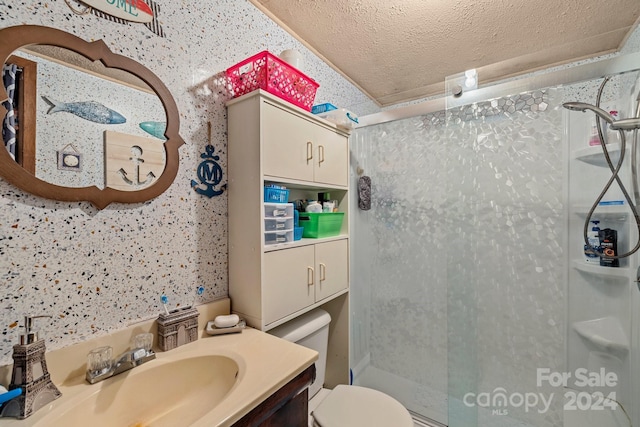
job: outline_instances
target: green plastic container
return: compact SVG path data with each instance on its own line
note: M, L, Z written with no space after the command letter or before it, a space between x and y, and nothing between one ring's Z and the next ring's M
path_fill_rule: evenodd
M321 238L335 236L339 235L344 217L344 212L322 213L301 213L299 215L299 225L304 228L302 236L304 238Z

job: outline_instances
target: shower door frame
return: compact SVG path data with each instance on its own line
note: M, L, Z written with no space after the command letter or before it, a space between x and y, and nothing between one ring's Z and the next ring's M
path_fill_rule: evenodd
M514 78L506 82L488 86L467 92L457 98L451 95L441 97L406 106L379 112L359 117L359 122L356 129L428 114L473 103L511 95L516 93L543 89L595 79L608 75L615 75L640 69L640 52L639 52L574 66L560 70L548 72L539 72L523 78Z

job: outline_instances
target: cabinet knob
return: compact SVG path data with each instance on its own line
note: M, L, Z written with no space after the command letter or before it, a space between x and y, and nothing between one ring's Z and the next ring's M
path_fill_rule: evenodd
M318 161L319 166L325 161L324 152L324 147L323 145L319 145L318 149L319 151L319 163Z
M326 265L322 263L319 264L320 268L320 282L325 281L326 279Z

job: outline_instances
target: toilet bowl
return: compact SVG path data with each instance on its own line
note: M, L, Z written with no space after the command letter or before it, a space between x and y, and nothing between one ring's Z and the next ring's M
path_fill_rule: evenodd
M278 327L273 329L269 333L287 340L312 349L318 351L319 357L316 363L316 378L309 388L309 400L317 395L323 399L311 412L312 425L319 427L414 427L412 418L408 411L395 399L379 391L363 387L355 386L339 385L329 391L321 388L324 382L328 341L328 331L331 318L327 311L316 309Z

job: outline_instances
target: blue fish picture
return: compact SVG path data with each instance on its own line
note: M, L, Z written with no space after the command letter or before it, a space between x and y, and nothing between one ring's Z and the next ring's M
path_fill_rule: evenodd
M140 128L149 134L159 139L166 140L165 134L166 126L166 122L145 121L140 123L139 126Z
M47 114L52 114L58 112L67 112L89 121L102 124L121 124L126 122L126 118L119 113L97 102L92 101L63 103L44 96L42 97L51 107Z

